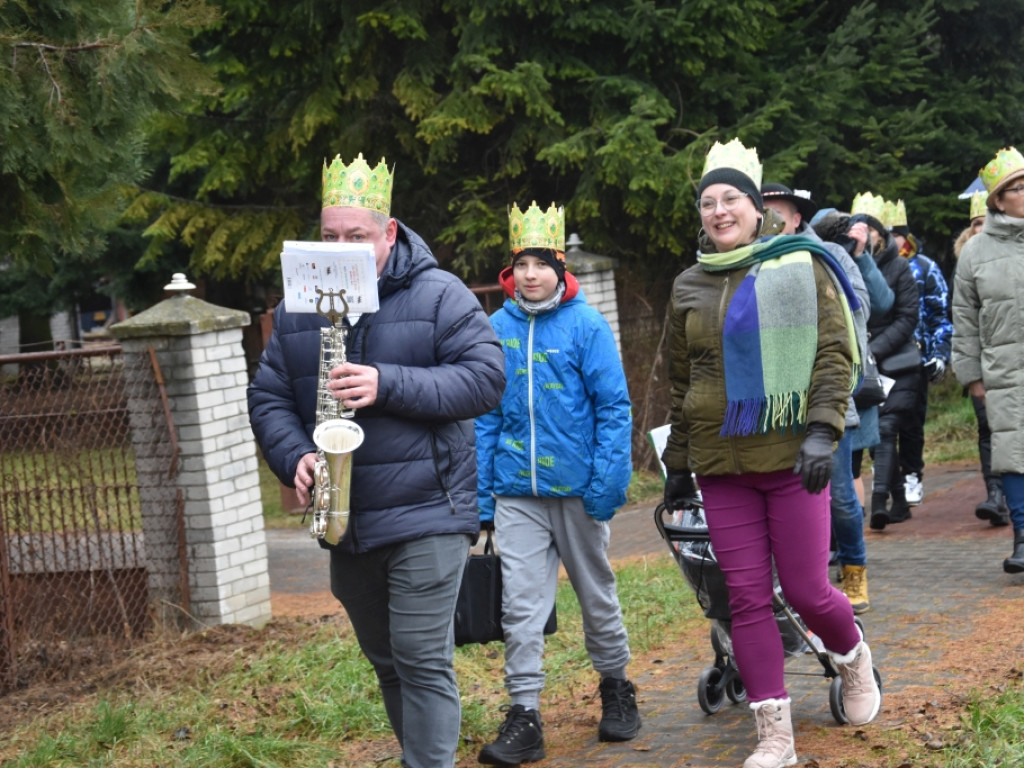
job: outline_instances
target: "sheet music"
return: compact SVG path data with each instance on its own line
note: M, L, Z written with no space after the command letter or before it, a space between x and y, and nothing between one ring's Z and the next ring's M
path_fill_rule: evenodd
M304 313L316 313L318 296L316 290L339 292L344 289L350 315L377 311L379 307L375 256L372 244L307 241L285 241L281 255L284 300L287 312ZM335 298L335 308L340 311L343 305ZM329 300L325 298L322 307L329 310Z

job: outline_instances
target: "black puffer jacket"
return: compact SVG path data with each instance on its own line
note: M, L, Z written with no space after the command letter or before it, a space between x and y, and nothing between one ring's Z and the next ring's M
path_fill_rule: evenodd
M901 349L907 340L913 338L919 315L919 301L917 284L907 261L899 256L898 246L890 235L885 246L876 260L878 268L895 295L892 307L887 312L877 315L873 311L868 322L869 342L873 355L880 364L888 357ZM920 374L916 371L896 377L894 386L880 409L881 413L909 410L914 407L918 397Z
M379 372L378 396L374 405L356 410L355 421L365 430L365 441L353 454L350 523L339 546L343 551L361 552L431 534L480 532L476 500L476 464L473 419L499 405L505 384L503 353L490 323L476 298L458 278L440 269L429 248L416 233L399 223L397 240L378 283L380 310L363 316L349 332L347 348L349 362L375 366ZM281 304L275 311L274 329L248 393L251 426L270 468L287 486L292 486L300 457L316 450L311 437L315 425L320 331L327 321L315 314L289 314Z

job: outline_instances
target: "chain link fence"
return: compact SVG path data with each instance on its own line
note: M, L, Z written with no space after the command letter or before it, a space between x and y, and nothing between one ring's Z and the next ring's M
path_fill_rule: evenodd
M144 358L130 364L141 369L126 371L126 361L117 345L68 351L0 357L0 692L50 680L65 679L84 665L110 662L118 652L147 634L153 625L148 586L139 483L135 459L139 434L133 447L128 401L153 410L143 439L154 442L145 452L167 456L168 480L173 473L172 430L152 362Z

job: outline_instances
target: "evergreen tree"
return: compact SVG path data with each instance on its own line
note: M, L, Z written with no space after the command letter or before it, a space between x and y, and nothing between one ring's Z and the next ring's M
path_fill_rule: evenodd
M71 0L8 0L0 3L0 153L0 262L5 268L0 284L0 300L22 313L22 329L36 327L29 314L48 315L51 309L70 306L74 299L74 286L91 283L97 260L105 253L107 236L135 193L135 184L144 176L143 160L147 123L157 111L166 110L214 86L188 47L192 30L211 24L217 14L201 0L166 3L161 0L113 0L102 3L82 3Z
M813 190L819 203L844 207L864 189L907 200L917 233L940 238L965 217L956 196L995 149L1021 135L1016 107L1022 89L1020 29L995 20L1020 17L1024 0L896 2L669 2L593 0L397 0L385 6L363 1L332 7L308 0L284 7L248 0L222 0L223 21L202 39L204 57L217 71L224 90L193 115L185 130L165 133L170 170L134 208L150 224L152 258L178 241L189 246L194 269L215 276L256 280L276 274L281 239L316 237L320 166L337 154L350 161L358 151L396 166L395 213L423 234L449 265L465 275L490 277L506 258L507 207L513 202L566 203L569 229L584 232L589 250L610 254L662 283L692 258L699 221L692 203L705 152L714 140L737 137L758 147L770 178Z

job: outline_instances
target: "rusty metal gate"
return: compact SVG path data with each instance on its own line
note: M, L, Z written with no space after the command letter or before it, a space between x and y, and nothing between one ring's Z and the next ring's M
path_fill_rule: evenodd
M0 693L41 681L62 679L85 664L109 662L117 652L147 633L153 624L149 602L139 483L134 457L139 438L171 446L174 436L153 355L129 364L149 370L128 370L119 346L104 347L0 357ZM149 427L132 437L129 398L135 408L153 408L152 418L142 415ZM174 456L168 455L167 481L172 477Z

